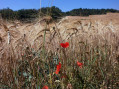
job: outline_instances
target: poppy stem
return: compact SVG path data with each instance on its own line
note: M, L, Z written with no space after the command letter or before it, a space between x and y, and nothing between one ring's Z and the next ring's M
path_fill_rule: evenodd
M64 73L66 69L67 58L66 54L65 49L62 49L64 56L64 62L63 60L64 64L63 62L64 66Z

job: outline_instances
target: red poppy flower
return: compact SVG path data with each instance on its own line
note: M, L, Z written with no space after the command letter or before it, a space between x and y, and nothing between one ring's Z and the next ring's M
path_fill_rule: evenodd
M67 42L65 43L60 43L60 45L64 48L65 48L69 47L69 43Z
M82 63L78 61L77 60L77 64L81 69L83 64L84 63Z
M48 86L45 85L42 89L49 89Z
M59 61L59 65L58 63L55 73L58 74L61 68L61 63Z

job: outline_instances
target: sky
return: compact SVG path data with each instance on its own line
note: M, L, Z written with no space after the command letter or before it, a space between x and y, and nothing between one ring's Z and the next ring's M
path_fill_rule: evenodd
M41 7L46 7L55 6L59 8L63 11L65 11L63 12L69 11L73 9L81 8L100 9L104 8L105 9L110 8L119 10L119 0L41 0ZM7 8L9 8L13 10L26 9L39 9L40 7L40 0L0 0L0 9Z

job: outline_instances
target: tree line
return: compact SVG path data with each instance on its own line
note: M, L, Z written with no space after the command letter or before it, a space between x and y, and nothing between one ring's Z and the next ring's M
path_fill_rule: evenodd
M84 9L80 8L78 9L74 9L70 11L66 12L66 15L77 16L84 16L95 15L99 15L109 13L109 12L114 13L119 12L118 10L112 9L86 9L88 8Z
M13 11L13 10L9 8L3 9L0 10L0 13L3 19L14 20L22 20L20 21L28 20L32 20L39 17L40 16L44 16L49 15L53 18L56 19L63 16L85 16L94 15L98 15L105 14L110 12L114 13L116 13L114 12L119 13L119 11L114 9L89 9L85 8L84 10L84 8L74 9L70 11L64 12L60 9L57 7L54 6L50 7L44 7L40 9L36 10L37 9L22 9L17 11Z

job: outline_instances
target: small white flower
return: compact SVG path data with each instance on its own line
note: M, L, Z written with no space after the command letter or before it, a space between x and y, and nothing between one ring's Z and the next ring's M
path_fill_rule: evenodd
M55 80L55 82L59 83L61 81L59 80Z

